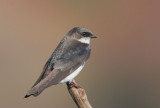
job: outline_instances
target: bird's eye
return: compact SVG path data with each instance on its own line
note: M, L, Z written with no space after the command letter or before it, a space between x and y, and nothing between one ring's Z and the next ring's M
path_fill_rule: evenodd
M82 35L86 37L89 37L91 34L92 33L86 32L82 32Z
M82 35L85 36L88 34L86 32L82 32Z

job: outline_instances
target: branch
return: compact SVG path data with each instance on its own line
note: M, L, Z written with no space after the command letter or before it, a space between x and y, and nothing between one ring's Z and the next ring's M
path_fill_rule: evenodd
M89 102L87 98L87 96L84 89L80 88L74 80L70 83L67 83L67 87L70 94L72 98L78 107L79 108L92 108L92 107Z

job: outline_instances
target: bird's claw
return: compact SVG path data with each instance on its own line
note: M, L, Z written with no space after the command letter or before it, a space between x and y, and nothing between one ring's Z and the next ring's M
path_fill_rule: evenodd
M68 84L67 84L70 88L74 87L77 88L81 88L76 82L72 81L73 82L68 82Z

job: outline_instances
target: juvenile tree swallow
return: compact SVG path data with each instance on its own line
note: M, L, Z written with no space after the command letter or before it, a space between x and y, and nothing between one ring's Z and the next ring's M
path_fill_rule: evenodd
M95 38L97 37L93 35L91 31L85 28L79 27L75 27L69 31L60 42L59 44L51 56L46 63L42 71L42 73L38 79L32 87L27 93L25 96L25 98L26 98L32 95L34 96L38 96L44 89L51 86L52 85L68 83L71 83L74 78L78 75L83 68L88 59L89 59L91 51L90 44L90 40L91 38Z

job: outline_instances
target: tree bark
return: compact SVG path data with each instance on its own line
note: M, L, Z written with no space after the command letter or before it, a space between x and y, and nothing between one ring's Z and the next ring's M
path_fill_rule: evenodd
M72 98L76 104L78 108L92 108L92 107L89 102L87 98L87 96L85 90L78 86L76 88L75 83L77 86L77 83L73 80L72 82L74 83L67 83L67 87L70 94Z

